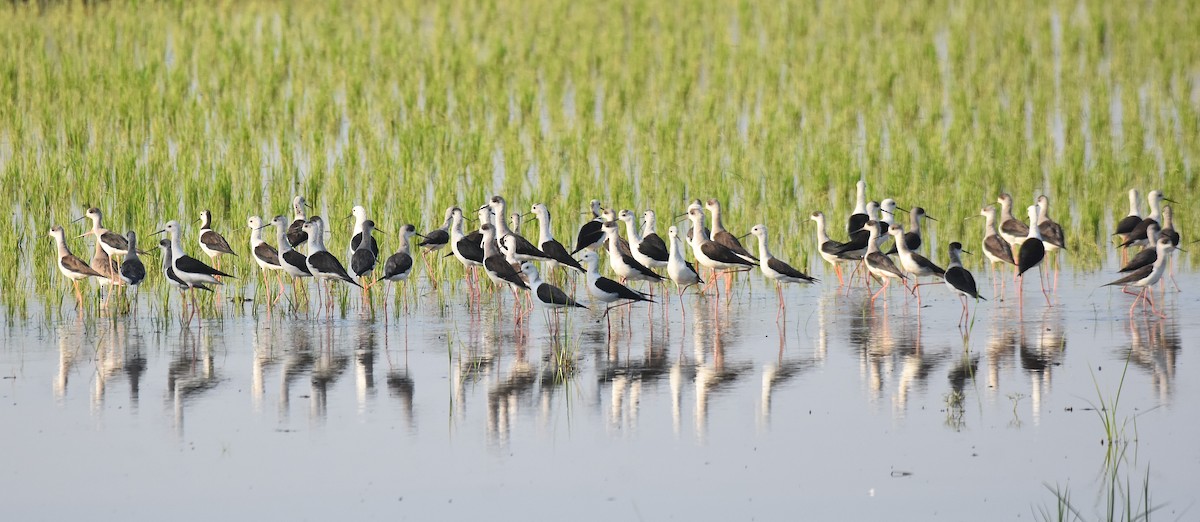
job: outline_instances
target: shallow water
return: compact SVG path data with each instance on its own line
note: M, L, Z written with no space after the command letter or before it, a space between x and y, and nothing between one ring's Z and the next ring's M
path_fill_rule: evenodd
M659 306L635 306L613 311L611 328L593 312L572 313L555 338L538 310L520 328L512 323L511 296L477 310L465 306L465 293L429 294L411 302L409 314L385 321L352 311L332 319L228 308L217 318L180 326L175 307L167 320L147 292L134 317L79 319L69 308L60 322L41 315L0 323L0 416L8 444L0 481L5 518L247 519L404 518L417 520L528 516L579 519L843 519L1032 520L1039 509L1056 509L1048 486L1070 487L1072 504L1090 519L1103 510L1107 448L1095 405L1121 394L1115 418L1128 422L1117 474L1139 499L1146 477L1158 517L1174 520L1195 513L1193 480L1200 458L1194 409L1200 365L1188 366L1183 346L1197 336L1198 274L1181 274L1160 304L1167 318L1127 314L1132 297L1099 286L1110 276L1063 273L1053 307L1047 307L1033 280L1021 311L1014 298L979 303L968 340L958 331L959 302L941 287L924 287L924 309L897 291L871 308L861 288L844 295L832 285L787 288L785 322L777 321L775 292L758 280L737 286L731 300L691 296Z

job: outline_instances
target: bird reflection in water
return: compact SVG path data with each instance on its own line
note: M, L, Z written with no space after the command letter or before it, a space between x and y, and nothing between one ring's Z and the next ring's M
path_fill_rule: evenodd
M1002 369L1015 367L1016 361L1016 350L1020 329L1020 323L1016 318L1011 307L995 307L993 318L990 323L989 334L985 350L987 359L987 386L990 394L994 397L1000 390L1000 377Z
M488 440L495 444L503 446L508 443L514 421L519 413L522 400L529 400L532 396L532 390L537 381L538 374L535 368L527 361L527 332L515 334L511 340L514 346L514 358L506 376L488 389L487 393L486 422ZM528 321L518 328L528 328Z
M70 377L83 349L86 337L85 332L85 327L82 321L61 322L57 329L57 335L59 346L59 360L58 369L53 382L53 390L55 399L61 402L66 398Z
M208 330L200 330L199 334L190 329L181 329L179 343L174 358L168 366L167 382L168 400L173 412L174 428L177 435L183 436L186 406L205 392L217 386L219 379L215 367L211 344L212 338Z
M493 336L487 335L484 320L480 314L468 314L469 321L465 328L460 328L455 332L455 336L462 336L462 341L457 343L458 348L455 352L455 363L451 368L453 410L457 420L465 420L467 412L467 386L486 380L491 373L499 355Z
M1018 336L1019 355L1022 367L1028 374L1031 380L1030 389L1031 411L1035 426L1039 421L1043 398L1049 393L1052 382L1053 369L1061 364L1067 344L1061 311L1057 308L1046 308L1042 313L1040 323L1029 321L1020 322L1020 332Z
M1130 343L1127 350L1122 350L1120 356L1129 360L1134 366L1147 372L1151 378L1151 384L1157 393L1160 405L1169 403L1172 396L1177 357L1181 349L1181 340L1175 315L1171 314L1165 319L1152 319L1147 316L1130 316L1127 328L1130 338Z
M301 327L284 329L290 337L279 345L284 348L281 366L279 400L279 410L281 422L286 422L290 417L290 400L293 392L291 387L295 381L309 374L310 369L314 366L316 358L313 353L312 334L309 327Z
M740 376L753 368L750 362L728 362L725 357L725 338L738 339L738 334L726 325L727 321L734 323L740 322L734 311L727 309L719 316L714 312L710 319L694 313L693 336L694 349L697 353L695 361L695 401L694 420L697 440L703 443L707 434L708 416L710 395L720 392L722 388L733 386ZM713 307L721 307L721 298L714 298ZM705 351L704 346L712 348Z
M977 355L973 355L964 350L957 361L950 369L948 373L948 378L950 389L945 396L946 426L956 431L961 431L965 426L965 414L964 401L966 397L966 386L968 382L974 381L978 366L979 359Z
M98 411L103 407L109 380L123 376L128 380L130 388L130 406L136 411L140 388L140 379L146 368L146 359L141 354L141 337L136 324L126 318L114 321L102 330L97 340L96 353L96 373L92 401L93 408Z
M892 400L893 412L902 417L907 408L910 393L913 389L923 385L933 370L946 356L944 350L931 354L924 345L920 316L898 315L874 309L867 298L861 303L848 311L850 320L849 333L850 341L857 351L860 365L860 376L867 384L870 402L874 402L881 398L887 385L885 378L889 375L896 375L896 390Z
M377 343L376 339L377 325L371 320L361 320L356 324L354 340L355 388L359 414L365 413L375 394L374 369L377 353L376 349Z
M264 326L260 325L254 329L252 340L253 352L251 374L251 403L254 412L261 412L266 393L265 388L265 377L267 370L279 363L275 350L276 346L275 337L276 333L280 328L277 323Z
M772 397L774 390L781 385L795 378L805 370L813 366L814 362L796 358L785 358L785 346L781 338L781 342L776 360L764 365L762 375L762 391L760 401L760 409L759 424L762 429L769 428L770 424Z
M340 340L343 336L335 334L336 327L331 324L321 324L317 326L320 345L313 363L310 375L311 390L310 397L310 420L317 422L324 422L328 412L328 391L346 371L350 363L350 357L338 348L335 339Z
M608 358L598 369L597 378L599 391L610 386L610 409L608 417L610 428L618 431L636 429L643 386L653 383L668 376L670 363L665 332L658 335L651 334L645 338L645 346L640 357L634 357L630 354L633 340L632 336L610 335L607 350ZM663 327L651 324L647 326L651 331Z
M415 384L409 372L407 366L404 369L389 371L386 376L386 383L390 396L399 400L405 423L410 433L416 433L416 423L414 413L414 396Z

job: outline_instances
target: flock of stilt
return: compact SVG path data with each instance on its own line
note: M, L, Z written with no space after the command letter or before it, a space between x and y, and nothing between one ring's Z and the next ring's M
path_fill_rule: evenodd
M705 283L695 266L684 258L684 243L689 244L694 260L712 274L703 292L724 275L728 289L735 273L757 268L776 285L782 312L782 283L813 283L818 281L774 256L768 247L767 226L756 224L741 238L725 229L718 200L694 201L683 215L692 225L683 233L678 226L669 227L666 241L657 234L656 213L647 209L639 222L632 211L605 209L596 199L591 202L592 219L581 227L571 251L553 237L548 207L534 203L528 213L507 214L505 198L496 195L477 210L478 229L466 233L464 212L458 207L448 207L442 227L420 235L412 224L400 228L398 251L379 264L380 249L372 234L377 229L364 208L356 205L351 214L355 220L349 252L349 270L324 245L325 225L320 217L307 217L304 197L293 199L293 220L280 215L265 223L258 215L249 218L251 256L261 269L265 289L270 271L278 275L279 293L271 299L272 304L285 294L284 274L297 281L310 276L325 284L327 295L338 280L367 290L380 281L405 281L415 268L410 242L413 235L422 238L418 244L427 254L445 249L467 268L467 284L473 300L481 296L477 273L480 268L497 286L511 288L520 307L519 291L528 291L532 303L547 308L584 307L566 292L542 278L535 263L542 263L547 273L561 267L586 275L586 290L591 297L611 308L651 299L652 293L632 289L625 283L673 281L681 294L688 287ZM918 252L923 245L921 229L924 219L935 220L920 207L904 210L893 200L867 201L865 181L857 182L855 211L849 216L846 242L829 239L824 213L812 212L820 254L837 272L840 286L850 284L843 274L843 264L865 269L863 278L869 290L872 277L884 283L871 297L872 303L897 278L920 300L920 277L938 279L961 298L960 326L969 315L967 298L981 299L973 275L961 265L960 255L967 252L958 241L949 244L949 265L944 269ZM1049 218L1049 199L1042 195L1027 210L1029 225L1014 217L1012 196L1001 193L999 213L993 205L980 209L986 225L981 249L993 268L996 263L1013 265L1016 280L1043 263L1047 253L1067 247L1062 227ZM1157 312L1147 290L1162 278L1169 252L1178 248L1180 237L1171 224L1171 210L1160 191L1149 192L1149 216L1141 218L1138 191L1130 190L1130 214L1116 226L1121 247L1144 246L1120 271L1127 275L1109 284L1137 296L1130 313L1143 301ZM147 276L133 230L122 236L103 228L101 210L93 207L75 222L90 217L93 227L78 237L95 236L94 252L90 264L70 253L62 226L53 226L48 234L57 241L59 271L73 282L79 305L83 306L78 281L91 277L111 287L136 286ZM221 255L236 255L225 238L211 228L212 213L205 209L200 215L199 246L217 268L187 255L180 240L181 225L172 220L154 234L169 234L158 243L162 251L162 274L182 291L191 290L209 290L224 277L234 277L220 270ZM539 239L536 245L518 233L523 218L530 216L538 221ZM599 275L601 251L620 282ZM757 253L747 250L739 240L753 234L758 239ZM896 211L910 212L909 231L894 221ZM262 229L274 225L277 248L264 241ZM1039 277L1048 305L1050 298L1039 267ZM711 213L711 229L705 228L704 209ZM430 284L438 284L425 258ZM895 241L889 252L881 250L889 238ZM625 223L626 237L619 234L619 222ZM295 250L307 243L307 256ZM332 309L332 294L322 300Z

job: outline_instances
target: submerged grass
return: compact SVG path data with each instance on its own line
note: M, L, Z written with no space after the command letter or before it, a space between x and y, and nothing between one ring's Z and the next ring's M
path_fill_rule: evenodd
M1090 404L1097 414L1103 430L1105 453L1101 478L1101 501L1103 510L1094 520L1132 522L1150 520L1151 514L1160 507L1152 504L1149 482L1150 471L1148 465L1140 486L1136 489L1127 474L1122 471L1128 457L1126 453L1130 443L1137 444L1136 429L1136 415L1124 416L1119 411L1120 399L1129 365L1129 358L1127 358L1115 391L1110 395L1105 394L1093 373L1093 379L1099 404ZM1089 521L1073 502L1069 486L1045 485L1055 498L1053 507L1039 506L1035 513L1036 518L1045 521ZM1131 435L1127 432L1132 427L1135 433Z
M622 4L537 0L529 2L283 2L251 2L60 5L11 4L0 18L0 195L0 241L11 249L0 261L0 294L9 317L21 317L31 294L51 303L64 295L46 229L80 216L88 205L100 207L111 230L136 230L144 237L172 218L188 224L206 207L242 257L229 261L243 286L255 273L247 248L246 216L287 213L291 196L302 193L331 224L330 251L345 252L350 206L362 203L386 231L411 221L423 231L435 227L445 206L479 204L491 193L505 193L516 212L537 201L549 204L560 241L569 242L589 199L671 215L689 198L715 196L725 201L731 229L764 222L776 229L777 249L799 264L816 262L811 226L799 217L816 208L838 217L848 213L855 179L866 178L872 196L928 208L938 242L979 243L979 225L960 222L1001 191L1011 191L1024 206L1043 191L1052 197L1052 214L1071 235L1070 264L1089 270L1100 264L1110 224L1124 214L1126 189L1157 187L1179 200L1195 188L1194 159L1200 150L1200 39L1195 34L1199 8L1194 2L1122 3L930 2L918 9L904 0L835 4L639 0ZM1197 220L1195 206L1179 205L1176 228L1186 231ZM438 269L444 281L462 273L454 263ZM185 226L185 244L195 244L196 224ZM830 224L834 237L843 235L840 217ZM73 251L87 254L86 242L75 240Z

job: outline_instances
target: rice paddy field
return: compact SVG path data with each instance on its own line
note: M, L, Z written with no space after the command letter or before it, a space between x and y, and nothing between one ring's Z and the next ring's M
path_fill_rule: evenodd
M356 2L195 2L9 3L0 8L0 347L0 422L7 436L0 504L17 519L104 517L159 519L367 517L455 520L545 512L575 519L681 519L1124 520L1193 518L1200 368L1185 357L1199 333L1196 257L1175 253L1173 280L1154 293L1161 316L1128 310L1133 298L1106 288L1121 261L1110 236L1128 209L1126 191L1161 189L1172 205L1185 250L1197 223L1195 161L1200 151L1200 5L1194 2L1016 1L735 2L367 1ZM741 275L730 294L685 295L612 312L611 328L596 309L568 313L554 332L539 311L515 325L508 291L484 291L483 303L470 305L459 262L435 257L387 298L379 291L364 305L357 288L338 288L328 316L291 294L271 307L248 251L248 216L291 215L291 198L302 194L330 226L329 251L345 258L352 205L366 206L381 230L380 249L390 252L404 223L431 231L451 204L471 212L494 194L504 194L514 212L545 202L560 242L571 244L592 198L617 208L658 211L660 236L691 199L719 198L735 235L767 223L773 253L825 281L784 290L787 311L778 314L774 287L756 274ZM862 288L842 289L818 254L810 212L824 210L841 240L859 179L875 200L887 197L930 212L926 255L944 261L950 240L977 250L983 229L978 210L1008 191L1020 210L1044 193L1069 238L1048 305L1032 280L1023 302L993 290L983 255L965 258L989 301L971 305L975 321L956 331L959 301L943 288L926 289L923 308L897 291L872 304ZM63 225L72 251L88 259L93 244L79 218L90 206L102 209L108 229L136 231L149 251L166 221L179 220L192 256L202 209L239 253L221 266L238 277L202 300L198 320L183 322L179 296L160 276L156 254L133 306L104 307L96 284L85 285L83 310L57 268L50 226Z

